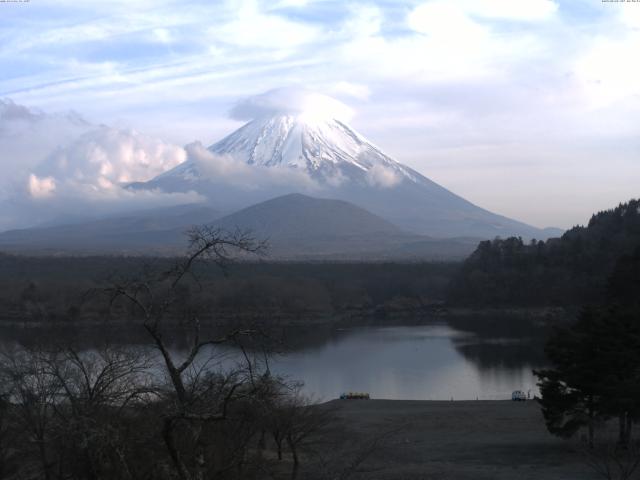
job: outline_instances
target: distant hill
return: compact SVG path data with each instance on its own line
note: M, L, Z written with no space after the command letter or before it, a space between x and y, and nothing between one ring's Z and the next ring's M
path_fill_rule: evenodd
M526 243L516 237L481 242L476 250L465 262L460 272L452 282L449 298L456 303L479 304L498 304L575 305L599 301L604 293L607 279L618 259L624 255L632 254L640 245L640 200L632 200L615 208L597 213L592 216L587 226L576 226L559 237L542 242Z
M0 250L10 252L48 254L65 253L63 254L126 253L138 254L143 253L154 254L171 253L184 249L186 242L184 231L196 224L210 223L221 216L220 212L210 207L197 204L192 204L135 212L123 217L111 217L62 225L7 231L0 234Z
M288 194L254 205L217 220L214 224L227 229L231 229L238 226L252 230L257 236L282 239L303 238L315 239L326 237L340 237L374 235L405 235L400 228L362 208L345 201L326 199L320 199L300 194Z
M223 217L209 207L194 205L144 212L133 215L51 227L11 231L0 234L0 251L47 254L91 254L172 255L182 253L186 246L185 232L191 225L206 224L229 231L238 229L250 231L256 239L269 241L267 254L270 259L323 260L440 260L463 259L473 251L480 239L434 239L405 231L384 219L346 201L315 198L299 194L289 194L259 203Z
M478 240L435 239L407 232L362 208L345 201L330 199L319 199L300 194L289 194L246 208L216 221L214 225L227 230L241 229L250 230L258 238L267 239L269 244L268 256L275 258L318 259L329 258L337 259L434 258L463 258L471 252Z

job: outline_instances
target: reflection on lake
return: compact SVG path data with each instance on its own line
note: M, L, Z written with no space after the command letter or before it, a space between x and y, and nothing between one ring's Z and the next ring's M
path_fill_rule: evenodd
M540 345L514 340L481 339L442 325L398 327L363 327L337 331L320 327L287 332L287 344L292 347L287 353L275 355L270 361L271 371L305 383L304 391L318 400L335 399L341 392L358 391L371 393L372 398L405 399L461 400L466 399L509 399L513 390L531 390L532 395L537 392L532 369L543 365ZM3 343L28 343L36 338L49 338L47 333L34 329L20 332L2 332ZM148 341L145 336L116 334L111 329L115 341L122 343L125 336L129 343L144 345ZM97 338L84 335L79 348L90 349L97 346ZM238 358L239 352L228 351L226 363ZM176 337L175 351L183 350L185 344ZM78 332L74 331L76 345L79 339ZM98 335L102 341L106 335Z
M509 398L514 389L531 390L532 395L537 391L532 371L535 366L527 356L528 350L526 343L514 341L498 341L477 343L474 338L445 326L412 326L408 327L360 328L344 331L321 345L279 356L272 361L272 371L305 381L306 392L326 400L337 397L341 392L356 391L369 392L373 398L402 399L494 399ZM506 345L511 352L500 362L500 353ZM514 351L520 351L524 354L517 362L513 356ZM464 355L469 349L474 353L470 357ZM485 358L488 352L490 359L484 362L479 358ZM485 348L476 349L480 344Z

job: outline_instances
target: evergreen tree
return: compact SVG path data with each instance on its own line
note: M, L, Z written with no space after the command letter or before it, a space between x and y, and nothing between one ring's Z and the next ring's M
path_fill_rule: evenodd
M629 446L633 424L640 419L640 247L632 255L620 257L608 282L605 307L584 309L575 324L570 328L557 330L549 341L545 351L554 368L534 372L538 377L542 397L541 402L546 423L550 432L560 436L570 437L583 427L588 427L590 444L593 444L594 427L597 422L617 416L619 422L619 444L624 447Z
M609 305L606 313L608 328L604 356L608 364L611 376L609 380L609 391L606 396L608 400L610 412L619 417L619 443L625 447L630 443L633 424L640 419L640 247L630 255L622 256L617 262L607 286L607 300Z
M474 253L466 260L452 281L448 290L448 301L459 304L504 306L502 305L551 305L576 306L591 302L604 303L607 280L621 255L627 255L632 259L634 250L640 245L640 199L621 204L616 208L594 214L587 226L577 226L564 233L561 238L550 239L545 242L524 242L518 238L497 239L481 242ZM626 270L621 266L621 276L638 275L628 266Z
M549 369L534 371L539 380L538 384L542 397L540 401L547 428L551 433L566 438L573 436L580 428L587 427L589 434L589 442L592 446L596 423L606 416L605 408L602 400L602 371L606 368L599 353L602 347L600 341L601 320L599 312L595 309L584 309L580 315L577 323L570 328L557 329L546 345L545 352L554 367Z

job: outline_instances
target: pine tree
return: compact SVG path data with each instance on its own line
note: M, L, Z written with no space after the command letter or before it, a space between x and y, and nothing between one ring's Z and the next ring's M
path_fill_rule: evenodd
M582 311L576 323L569 328L558 329L548 342L545 351L553 368L534 372L538 377L542 396L541 403L546 423L550 432L563 437L570 437L583 427L589 428L589 443L593 445L594 427L598 422L617 417L619 422L619 445L627 447L631 440L632 425L640 419L640 247L632 255L620 257L608 282L605 307L587 308Z
M602 371L605 367L599 354L602 348L598 332L601 328L601 318L597 309L584 309L580 314L578 322L570 328L557 329L546 345L545 352L553 367L549 369L534 371L539 380L542 410L548 430L553 434L566 438L570 437L585 426L589 433L589 444L593 446L594 432L596 423L606 417L606 413L602 397Z

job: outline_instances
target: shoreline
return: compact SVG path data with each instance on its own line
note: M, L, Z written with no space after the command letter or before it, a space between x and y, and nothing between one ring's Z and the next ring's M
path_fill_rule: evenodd
M257 313L251 312L240 314L228 311L218 311L202 318L202 327L219 328L239 323L251 323L267 327L291 327L320 326L333 327L337 329L343 328L373 326L412 326L445 323L459 321L483 319L517 318L540 327L550 323L561 322L571 317L578 307L542 306L529 307L523 306L485 307L448 306L440 303L411 308L393 308L383 305L370 308L347 308L337 313L311 311L294 314L290 314L279 311ZM62 319L34 319L30 313L15 310L8 316L0 316L0 327L19 328L98 327L112 325L117 326L132 325L136 323L130 319L99 319L94 315L81 319L66 320ZM168 327L179 327L180 320L167 322Z

